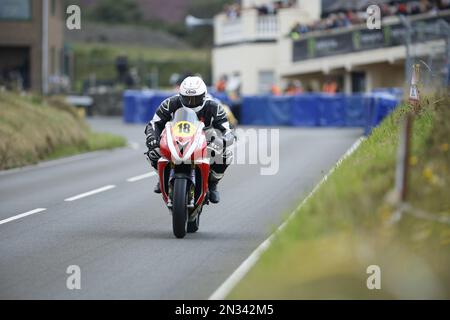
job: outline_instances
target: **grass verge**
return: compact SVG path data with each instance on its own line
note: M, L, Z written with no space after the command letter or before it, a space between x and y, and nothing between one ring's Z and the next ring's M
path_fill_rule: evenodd
M254 267L229 295L229 299L393 299L450 298L450 225L418 218L406 213L398 223L391 223L395 210L390 201L394 180L399 121L409 106L400 107L382 122L351 156L346 159L300 210L279 235ZM413 125L412 147L408 202L414 207L436 216L450 216L449 177L450 98L433 97L424 100ZM368 290L367 283L369 276L368 269L371 265L379 266L381 273L381 290Z
M12 93L0 92L0 170L8 169L36 163L43 160L47 160L90 151L120 147L126 145L126 140L122 137L104 133L93 132L72 106L67 105L59 99L45 99L35 96L20 96Z

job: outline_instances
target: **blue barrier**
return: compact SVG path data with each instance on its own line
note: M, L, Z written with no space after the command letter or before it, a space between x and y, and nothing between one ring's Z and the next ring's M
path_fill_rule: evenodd
M229 106L233 103L226 93L222 92L211 92L210 95L219 100L223 103Z
M244 107L241 112L241 123L246 124L270 126L283 125L291 125L291 118L292 102L291 104L292 97L276 97L265 95L267 96L249 96L243 98L243 105Z
M291 121L291 125L295 126L306 127L314 127L319 125L319 111L317 107L317 95L313 94L307 94L303 95L298 95L293 97L292 117Z
M256 125L264 125L271 122L270 115L268 114L270 110L266 106L268 105L267 101L269 96L249 96L243 98L243 107L245 104L245 108L242 109L241 116L241 123Z
M399 100L392 95L380 94L373 94L369 95L363 94L347 95L341 94L331 95L318 93L316 94L305 94L288 97L258 96L250 96L244 97L242 106L240 123L247 125L283 126L312 127L316 126L329 127L365 127L368 132L396 107Z
M126 123L133 123L138 122L136 116L137 118L137 99L139 92L140 91L132 90L128 90L124 92L123 97L123 118Z
M345 96L340 94L333 95L323 94L318 97L317 105L319 116L319 126L340 127L345 126L345 101Z
M396 99L401 100L404 94L404 89L402 88L395 87L393 88L376 88L372 90L372 93L377 95L382 94L388 94L395 97Z
M366 109L364 131L367 136L372 130L375 127L391 112L393 111L399 102L394 96L382 94L382 95L373 94L368 97L369 101L368 105Z
M137 90L126 90L123 95L123 118L125 123L147 123L152 118L158 107L163 101L172 95L171 93L160 92L156 91L148 90L141 91ZM225 94L218 94L216 93L212 95L224 103L228 104L231 102Z
M347 95L341 94L331 95L319 93L311 93L292 96L271 96L267 95L255 96L245 96L242 100L240 123L246 125L275 126L316 127L364 127L366 135L391 112L399 102L399 98L391 93L382 92L378 93ZM126 90L123 96L123 118L126 123L145 123L149 121L162 101L169 97L171 93L165 93L154 91L146 91ZM217 99L229 104L228 98L219 94L214 94Z
M354 94L356 95L347 96L346 98L345 119L345 123L347 127L364 127L366 122L366 111L370 104L370 99L363 94Z
M170 94L147 90L142 91L134 90L126 90L123 95L123 116L124 122L129 123L147 123L152 118L158 107L166 98L170 97Z
M145 122L145 120L151 118L154 113L155 110L152 110L151 102L153 95L153 93L148 91L142 91L137 97L137 121L141 123Z

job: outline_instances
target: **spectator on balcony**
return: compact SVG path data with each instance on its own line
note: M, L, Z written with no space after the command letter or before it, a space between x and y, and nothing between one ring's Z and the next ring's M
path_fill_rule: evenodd
M396 12L397 14L401 14L405 15L408 14L407 5L406 3L401 3L396 5Z
M228 4L224 6L224 10L228 19L236 19L240 17L241 12L241 8L239 4L237 3L233 3L235 4Z
M290 32L289 35L293 40L298 40L300 37L302 25L298 22L296 23L295 23L293 27L292 27Z
M277 13L276 6L275 7L274 3L270 3L259 6L256 6L256 10L257 10L259 15L272 15Z
M413 15L421 13L421 7L420 2L413 2L409 4L409 12L412 16Z
M383 3L379 5L380 8L381 16L390 16L391 14L391 8L387 3Z
M450 9L450 0L438 0L438 2L437 6L439 10L443 10Z
M309 25L305 25L298 23L294 25L289 34L291 38L295 40L299 39L300 35L312 31L322 31L337 28L342 28L365 23L367 16L366 10L357 11L351 9L346 11L336 11L331 13L319 20L315 21ZM380 4L380 6L382 17L386 17L396 15L410 15L428 13L436 14L438 10L449 9L450 7L450 0L418 0L407 2L393 1Z
M257 5L253 4L250 8L256 10L257 10L259 16L266 15L276 15L280 8L281 9L294 7L296 4L296 0L267 0L267 3L261 5Z

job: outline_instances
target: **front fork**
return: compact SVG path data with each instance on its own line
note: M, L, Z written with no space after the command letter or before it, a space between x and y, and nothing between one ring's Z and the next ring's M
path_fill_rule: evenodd
M188 176L187 177L191 183L189 184L188 199L188 208L194 208L195 202L195 166L193 165L191 169L190 175ZM185 179L187 175L183 174L176 174L173 165L172 166L170 170L169 181L168 200L167 205L170 209L172 207L173 191L174 179L179 178Z

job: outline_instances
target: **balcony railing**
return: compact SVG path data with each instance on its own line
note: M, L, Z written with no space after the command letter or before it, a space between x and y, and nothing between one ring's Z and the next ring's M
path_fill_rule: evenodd
M256 26L256 35L258 39L274 39L277 37L278 33L278 27L277 16L273 15L269 15L267 16L258 16Z
M294 62L361 51L385 48L405 45L405 39L407 32L406 27L402 24L398 18L390 19L388 23L383 23L383 28L379 30L370 30L364 25L354 26L348 29L344 29L328 30L324 32L313 32L303 35L302 38L293 42L293 48L292 61ZM442 32L438 32L439 28L439 20L443 20L450 24L450 10L440 12L437 14L425 14L421 16L410 17L410 21L414 30L413 35L413 43L424 43L429 40L442 39L446 37Z
M243 42L261 40L275 40L278 36L279 27L278 25L277 16L273 15L269 16L258 16L256 12L248 11L238 18L230 19L223 15L219 15L216 19L215 28L215 45L222 45Z
M242 20L241 18L237 18L235 19L231 19L224 21L222 25L221 24L220 41L222 43L232 43L241 41L243 36L243 25Z

